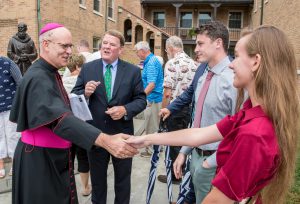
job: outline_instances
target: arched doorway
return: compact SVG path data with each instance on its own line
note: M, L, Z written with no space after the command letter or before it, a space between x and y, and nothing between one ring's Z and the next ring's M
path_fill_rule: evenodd
M147 32L146 36L146 40L149 44L151 52L154 53L154 49L155 39L154 40L155 37L153 32L152 31L148 31L150 32Z
M128 19L124 21L124 32L125 42L132 42L132 23L130 19Z
M135 28L135 43L137 43L141 41L143 41L143 27L141 25L137 25Z

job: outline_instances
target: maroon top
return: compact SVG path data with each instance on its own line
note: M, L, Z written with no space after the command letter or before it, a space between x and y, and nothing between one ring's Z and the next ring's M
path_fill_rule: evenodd
M273 177L279 164L279 148L274 128L272 122L259 106L251 107L253 106L249 98L244 104L243 109L233 116L228 116L217 123L217 127L224 138L218 147L217 156L217 162L218 166L217 173L211 184L216 187L228 197L233 200L240 201L245 198L254 196L264 187L268 184ZM258 200L256 203L260 203Z

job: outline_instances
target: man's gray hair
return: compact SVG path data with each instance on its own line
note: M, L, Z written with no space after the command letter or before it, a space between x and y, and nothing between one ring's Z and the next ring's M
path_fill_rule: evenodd
M44 39L45 40L48 40L50 37L51 39L51 37L53 34L53 30L49 30L51 31L48 31L44 33L39 36L39 43L42 43Z
M184 49L183 48L183 43L181 38L177 36L173 36L169 37L166 41L166 45L169 46L176 48Z
M144 51L150 50L150 47L148 42L144 41L141 41L137 43L134 48L137 50L146 50Z
M42 42L45 40L49 40L53 34L53 30L49 30L51 31L48 31L44 33L39 36L39 42L40 52L42 52Z

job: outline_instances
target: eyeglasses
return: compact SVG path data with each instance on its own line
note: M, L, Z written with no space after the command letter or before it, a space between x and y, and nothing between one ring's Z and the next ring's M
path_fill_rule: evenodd
M72 49L74 46L73 44L65 44L56 42L49 40L45 40L52 43L57 44L62 48L65 50L69 49L68 48Z

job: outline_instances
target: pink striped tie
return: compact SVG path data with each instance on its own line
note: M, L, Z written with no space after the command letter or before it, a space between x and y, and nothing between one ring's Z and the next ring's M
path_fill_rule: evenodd
M194 123L193 127L195 128L199 128L200 126L202 115L203 104L209 87L211 80L214 74L214 73L210 71L209 70L204 83L198 98L197 104L196 111L194 118Z

